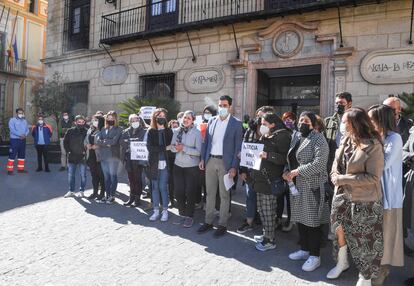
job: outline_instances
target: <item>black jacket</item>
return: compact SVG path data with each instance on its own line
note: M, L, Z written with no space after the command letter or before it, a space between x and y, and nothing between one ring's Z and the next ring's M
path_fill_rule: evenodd
M267 158L262 160L260 170L252 170L251 176L248 180L249 185L251 185L254 191L258 193L271 194L271 186L268 181L272 182L278 179L282 179L284 168L287 162L287 154L290 146L291 138L291 132L286 129L279 129L267 136L263 136L260 138L258 143L264 144L264 149L263 151L267 153Z
M85 136L86 138L87 131L84 127L80 128L76 127L71 127L66 133L64 139L64 146L65 150L68 155L68 159L69 163L85 163L86 151L84 143Z
M399 121L398 122L397 127L398 131L402 138L404 144L407 142L410 135L410 130L413 125L413 121L412 120L405 117L401 116Z
M130 144L132 140L139 141L144 141L147 130L141 127L137 128L134 133L134 130L131 126L123 131L120 139L121 151L121 161L123 162L127 172L131 172L132 170L132 164L144 165L143 164L144 162L139 161L131 160L131 155Z
M170 128L166 128L164 134L165 138L164 139L165 145L159 145L159 139L158 130L152 128L148 130L147 144L147 148L149 153L149 173L150 179L156 180L158 176L158 169L159 155L162 151L166 157L167 167L170 171L172 167L171 160L172 155L171 152L166 150L166 147L170 145L172 140L173 134L172 130Z

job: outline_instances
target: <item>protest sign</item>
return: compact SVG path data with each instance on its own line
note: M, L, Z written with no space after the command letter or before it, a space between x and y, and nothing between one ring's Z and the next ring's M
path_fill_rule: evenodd
M148 160L148 156L147 143L144 141L131 141L130 145L131 155L131 160L135 160L146 161Z
M260 170L261 159L259 155L263 150L264 146L263 144L249 143L242 143L241 156L241 160L240 165L246 167L257 170Z

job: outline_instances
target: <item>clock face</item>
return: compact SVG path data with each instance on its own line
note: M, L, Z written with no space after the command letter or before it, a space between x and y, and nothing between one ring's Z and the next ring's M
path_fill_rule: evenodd
M293 30L287 30L280 33L275 37L274 42L274 52L278 55L282 57L289 57L294 55L298 52L301 47L302 43L302 39L298 32Z

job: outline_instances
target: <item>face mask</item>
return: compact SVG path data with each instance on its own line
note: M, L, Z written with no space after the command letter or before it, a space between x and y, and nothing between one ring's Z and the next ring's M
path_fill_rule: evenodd
M115 122L115 121L110 120L112 121L107 121L108 126L114 126Z
M68 120L70 118L67 116L63 116L64 121L65 120Z
M99 121L92 121L92 125L96 128L98 127L99 123Z
M224 108L220 107L218 109L218 113L220 117L226 117L228 114L229 113L228 108Z
M140 123L138 122L132 122L131 125L132 128L136 129L140 127Z
M343 136L346 132L346 125L343 123L341 123L340 126L340 132Z
M205 120L209 120L212 116L213 115L209 113L205 113L203 116Z
M342 115L344 114L345 110L345 106L341 105L336 105L336 106L335 110L337 114Z
M265 126L266 125L261 125L259 131L262 135L265 135L269 133L270 131L269 127Z
M22 119L23 117L24 119L24 114L18 114L18 118Z
M301 133L303 137L307 137L310 133L311 132L310 125L305 123L300 123L298 127L299 128L299 132Z
M155 119L157 120L156 121L158 125L163 125L164 127L166 123L166 119L164 118L159 117Z
M38 124L43 125L44 121L42 120L38 120Z
M285 126L288 128L293 130L295 127L294 122L290 121L284 121Z
M77 124L77 128L81 129L84 128L85 124Z

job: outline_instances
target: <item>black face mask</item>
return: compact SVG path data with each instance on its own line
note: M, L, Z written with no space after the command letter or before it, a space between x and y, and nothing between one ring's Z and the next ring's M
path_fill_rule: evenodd
M310 133L311 132L310 125L305 123L300 123L298 126L299 131L302 135L304 137L308 137L308 136Z
M155 119L157 120L156 121L158 125L163 125L164 127L166 123L166 119L164 118L159 117Z
M81 129L85 127L85 124L77 124L77 128Z
M345 106L341 105L336 105L335 112L340 115L343 115L345 111Z
M257 129L261 124L261 118L257 118L255 119L251 119L249 122L249 129L254 131L258 130Z
M114 126L115 122L116 121L107 121L108 126Z

